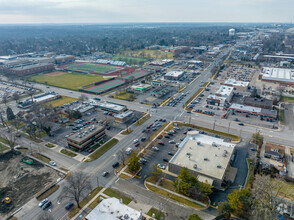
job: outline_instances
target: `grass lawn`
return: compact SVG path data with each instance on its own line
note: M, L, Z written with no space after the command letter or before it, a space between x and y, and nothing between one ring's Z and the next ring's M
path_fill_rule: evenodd
M42 162L48 163L52 160L51 159L41 154L38 153L34 153L31 155L38 159L44 161Z
M136 94L124 91L118 93L116 94L111 95L114 97L112 98L123 100L134 101L136 98L135 99L136 95Z
M38 201L42 201L44 199L48 197L52 194L59 189L59 185L57 184L54 185L54 186L48 189L44 192L40 194L37 198Z
M9 142L4 138L0 136L0 142L1 142L5 144L9 145Z
M247 181L245 185L246 190L247 189L250 189L254 179L254 173L253 160L248 158L245 160L247 160L248 168L249 166Z
M56 145L49 143L45 145L46 147L50 148L54 148Z
M68 69L80 71L92 72L99 73L104 73L118 69L120 69L120 67L117 67L105 65L96 64L86 63L84 64L80 64L82 65L77 64L77 66L71 66L67 67Z
M282 96L281 101L284 102L294 102L294 98L292 97L290 97Z
M161 195L172 199L178 202L186 205L196 209L204 209L205 207L200 205L196 203L179 196L175 195L173 195L170 193L164 190L158 188L147 183L146 182L146 186L151 190Z
M138 120L138 121L134 124L138 126L141 125L151 117L150 114L148 114L144 116Z
M271 179L271 181L273 181L275 186L278 187L275 189L279 189L280 190L279 195L279 196L289 198L287 199L294 200L294 184L290 182L288 182L278 179ZM281 189L278 188L280 188L281 186Z
M80 205L81 209L83 207L92 199L100 192L103 187L98 187L96 188L88 195L83 199L80 201ZM73 217L78 213L80 209L79 209L76 205L73 209L68 212L68 217L72 218Z
M138 57L145 58L165 59L173 59L174 57L173 53L169 53L159 50L147 50L143 49L141 50L129 51L125 51L121 53L124 56Z
M62 149L60 152L68 156L73 157L77 156L77 154L65 149Z
M126 135L130 134L130 133L134 130L129 128L121 132L121 134Z
M107 195L111 197L114 197L120 199L122 199L124 204L127 205L133 200L131 199L130 198L120 194L120 193L116 191L109 188L107 189L103 192L106 196Z
M114 138L112 138L112 139L100 147L96 150L88 157L91 159L87 161L89 162L97 159L101 156L112 147L117 143L118 143L118 140Z
M156 217L154 218L158 220L160 219L160 215L164 220L165 216L163 212L160 213L162 214L160 214L158 209L152 208L147 212L148 217L149 216L152 217L153 213L154 213Z
M123 56L118 55L118 56L113 57L112 59L119 61L123 61L127 63L129 65L137 65L142 64L148 61L148 59L146 58L135 57Z
M0 145L0 153L8 149L9 149L9 148L1 144Z
M91 74L68 73L60 74L61 75L56 75L48 73L49 74L36 75L31 77L30 80L35 81L39 83L47 84L58 87L65 88L73 90L77 90L81 87L92 83L97 82L104 80L103 76Z
M54 100L51 101L46 103L45 105L52 105L54 107L62 106L62 105L73 102L74 101L78 100L78 99L70 97L65 96L61 96L61 98Z

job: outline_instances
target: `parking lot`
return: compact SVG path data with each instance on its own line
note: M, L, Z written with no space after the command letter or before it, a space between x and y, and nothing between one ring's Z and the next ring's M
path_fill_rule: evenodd
M21 97L26 95L30 92L36 92L37 90L33 88L31 88L24 86L13 83L8 82L4 81L0 81L0 98L3 98L6 94L7 98L12 98L12 95L16 93L17 94Z
M110 139L129 126L143 116L141 112L134 112L132 119L131 119L125 123L116 122L114 118L114 113L105 111L94 107L86 103L84 104L79 101L75 101L70 105L65 106L72 109L81 108L78 110L85 109L90 109L82 114L83 116L82 118L74 121L72 120L65 124L65 126L61 126L57 131L53 132L51 136L44 137L45 140L53 143L63 147L67 147L67 142L66 138L82 129L84 129L94 123L105 126L106 128L106 134L100 142L102 144ZM87 155L93 151L90 147L89 149L85 149L82 153L83 155Z

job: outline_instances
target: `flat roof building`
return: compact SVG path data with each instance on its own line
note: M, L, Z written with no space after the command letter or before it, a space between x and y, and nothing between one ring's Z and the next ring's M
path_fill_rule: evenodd
M132 85L131 88L132 90L139 93L143 93L151 88L151 85L149 84L134 84L136 85Z
M165 79L172 80L177 80L183 76L184 72L185 71L171 71L167 73L166 73L164 77Z
M108 198L103 200L84 218L87 220L143 220L143 218L142 213L129 207L129 206L125 205L119 200L116 198Z
M262 98L250 97L248 96L244 98L244 104L249 106L258 107L266 109L272 109L273 105L273 100L265 99L266 98Z
M42 95L35 96L32 98L27 99L24 101L18 104L18 107L21 108L28 108L30 107L34 104L40 104L51 101L57 99L61 97L58 93L52 92L47 92L49 93L40 94Z
M93 100L93 105L104 110L110 111L116 113L122 112L128 109L127 108L125 105L122 105L115 103L103 101L100 100L100 101L96 99L97 100Z
M262 71L259 76L260 79L264 81L275 82L288 85L294 85L294 69L275 68L268 67L264 67L262 70Z
M230 143L226 142L222 139L200 134L199 131L189 131L185 139L180 143L177 153L173 156L169 162L168 167L168 171L179 175L180 170L184 167L188 168L191 174L195 176L200 180L204 182L210 183L212 185L220 187L225 177L226 172L230 164L231 158L234 152L235 144Z
M271 118L275 119L277 116L277 111L275 110L264 109L259 107L255 107L246 105L244 105L233 103L230 107L229 109L232 111L235 111L241 113L254 115Z
M80 151L92 146L98 142L105 134L105 127L97 125L90 125L90 126L85 128L74 134L67 137L67 140L68 146L79 150Z
M207 103L213 105L224 106L230 102L233 96L234 87L229 86L221 85L221 87L216 91L214 95L212 94L210 94L207 98Z
M237 90L240 91L247 91L249 84L249 82L239 81L238 81L235 79L231 78L229 79L223 83L223 85L233 87Z
M116 121L121 122L122 122L122 123L127 121L131 119L133 116L133 111L129 110L128 111L122 112L118 114L115 114L114 117Z
M159 98L168 94L169 92L170 94L170 92L173 87L170 85L164 85L159 87L158 87L152 91L151 90L151 95L155 97Z

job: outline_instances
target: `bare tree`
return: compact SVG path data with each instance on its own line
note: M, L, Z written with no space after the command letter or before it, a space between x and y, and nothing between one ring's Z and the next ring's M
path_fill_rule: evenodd
M118 159L125 167L125 162L126 156L124 151L122 150L118 151L118 155L117 153L118 157Z
M78 173L72 173L72 175L68 177L66 181L66 185L63 190L64 194L60 195L73 199L74 199L77 204L77 207L80 208L80 202L81 198L91 191L91 185L87 178L85 174L81 172L76 172Z
M10 131L10 129L8 126L9 130L9 133L7 134L2 134L2 137L5 139L11 150L11 151L15 151L14 150L16 143L16 134L13 133L15 132Z
M19 100L20 99L20 95L19 94L15 92L16 93L13 93L12 97L14 101L15 99L16 104Z
M2 100L2 102L6 105L8 101L8 94L6 91L3 95Z
M282 186L282 184L278 185L277 185L272 181L271 180L270 176L264 176L266 175L261 176L257 175L255 181L253 185L252 195L253 199L253 213L254 219L278 219L279 214L277 209L282 199L282 197L280 197Z

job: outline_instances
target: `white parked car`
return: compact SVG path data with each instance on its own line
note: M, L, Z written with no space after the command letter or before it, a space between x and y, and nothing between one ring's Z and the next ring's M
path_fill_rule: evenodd
M163 169L163 170L167 167L164 165L158 164L158 168Z
M53 166L56 166L56 163L54 161L50 161L49 164Z
M41 207L46 203L48 202L48 198L46 198L39 203L39 207Z

